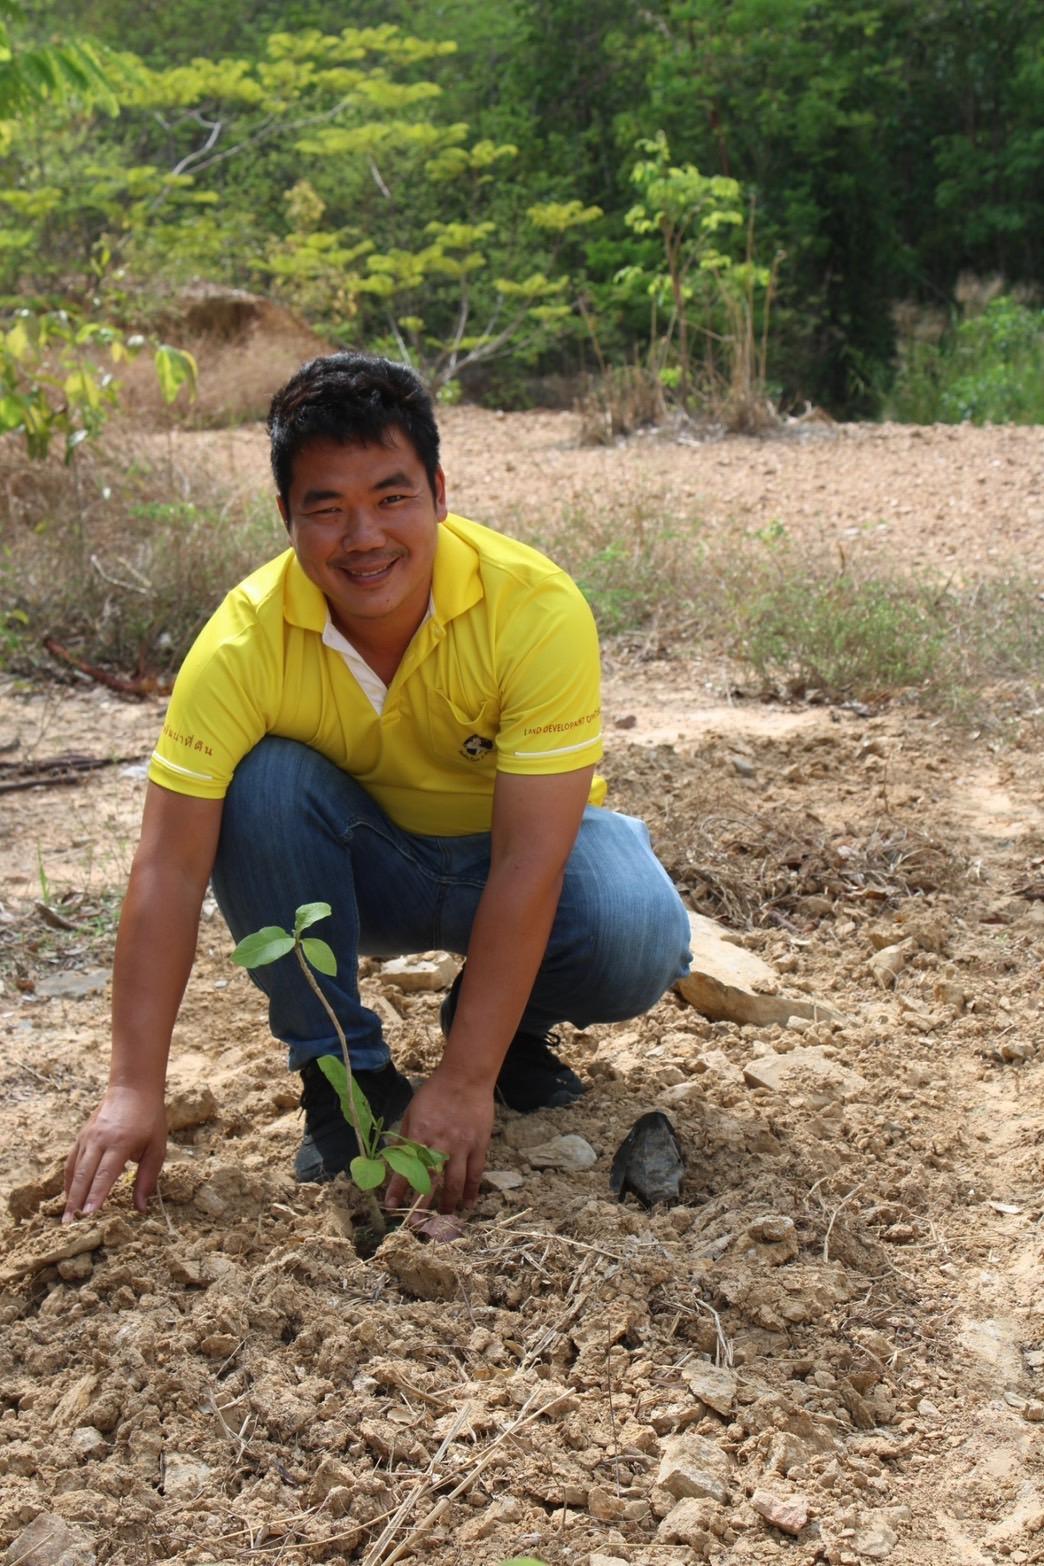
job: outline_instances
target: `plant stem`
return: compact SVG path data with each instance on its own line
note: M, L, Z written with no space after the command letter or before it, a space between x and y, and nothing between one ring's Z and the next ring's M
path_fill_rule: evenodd
M367 1156L372 1156L372 1150L363 1135L359 1121L352 1089L354 1079L345 1035L336 1014L315 977L302 950L299 942L295 942L294 952L306 980L330 1019L338 1039L348 1081L347 1100L351 1124L354 1131L359 1152ZM382 1238L386 1231L386 1224L379 1204L372 1191L361 1192L370 1210L370 1216L375 1232Z

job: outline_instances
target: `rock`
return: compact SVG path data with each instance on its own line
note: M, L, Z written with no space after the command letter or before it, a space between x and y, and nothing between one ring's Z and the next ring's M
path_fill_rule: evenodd
M82 1253L74 1257L63 1259L57 1263L57 1269L60 1277L65 1281L73 1282L82 1281L91 1276L93 1269L93 1259L90 1253Z
M11 1544L5 1559L8 1566L53 1566L95 1566L96 1558L89 1535L83 1530L53 1513L42 1512L18 1534Z
M702 1052L697 1058L696 1063L697 1069L712 1075L731 1086L741 1086L743 1082L742 1070L720 1049L713 1049ZM691 1084L683 1084L688 1088Z
M36 993L47 998L70 999L79 999L104 992L109 980L109 970L98 969L80 973L65 971L43 977L36 982Z
M602 1553L592 1553L589 1558L588 1566L628 1566L628 1563L621 1557L607 1555Z
M828 1056L820 1046L807 1046L782 1054L772 1053L758 1057L742 1068L747 1085L764 1087L772 1091L793 1091L802 1076L815 1078L817 1086L830 1088L846 1100L858 1097L866 1087L865 1079Z
M795 1224L790 1217L779 1215L767 1215L754 1220L749 1227L749 1234L757 1243L776 1244L788 1242L794 1238L796 1233Z
M553 1138L547 1142L523 1149L524 1155L533 1168L573 1172L585 1170L597 1163L598 1155L593 1147L581 1136L571 1133Z
M726 930L714 921L700 915L689 913L693 957L689 974L678 980L674 989L708 1020L755 1024L761 1026L786 1025L792 1017L838 1020L838 1013L831 1007L822 1003L785 997L772 992L778 987L777 977L772 968L754 953L732 943Z
M524 1177L520 1172L513 1170L492 1170L486 1169L482 1177L482 1183L495 1189L504 1192L516 1189L524 1184Z
M171 1452L164 1455L162 1491L168 1497L176 1496L183 1498L197 1495L204 1490L211 1474L211 1468L206 1463L185 1454Z
M691 1431L668 1437L665 1441L656 1483L680 1500L689 1497L706 1497L724 1506L728 1500L727 1480L731 1477L728 1456L713 1442Z
M621 1498L598 1486L593 1486L589 1491L586 1498L586 1508L595 1520L607 1522L619 1520L624 1514L624 1503Z
M858 1529L851 1541L851 1547L858 1556L870 1559L885 1559L891 1555L897 1541L897 1535L887 1523L876 1520Z
M1022 1411L1024 1420L1034 1423L1044 1422L1044 1402L1034 1399L1029 1399Z
M737 1379L734 1373L726 1368L698 1362L693 1365L682 1365L681 1371L691 1390L700 1401L718 1413L724 1416L731 1412L736 1399Z
M911 936L897 943L882 948L875 953L868 964L871 973L881 988L890 989L894 987L897 977L904 969L917 946Z
M758 1487L751 1496L751 1505L755 1511L773 1526L790 1535L797 1536L808 1523L808 1503L803 1495L782 1496Z
M168 1131L177 1132L210 1122L217 1117L217 1100L207 1085L195 1084L179 1088L168 1094L167 1109Z
M35 1273L64 1260L98 1249L102 1243L102 1230L98 1227L85 1228L78 1226L65 1230L66 1239L55 1242L14 1255L0 1272L0 1286L12 1282L25 1275ZM44 1237L37 1237L37 1246L40 1241Z
M695 1498L686 1498L679 1501L661 1522L656 1535L657 1539L665 1543L687 1545L699 1555L706 1556L716 1544L721 1519L715 1515L716 1509L714 1502Z
M68 1439L69 1448L82 1460L98 1456L107 1449L108 1445L101 1431L91 1425L84 1425L74 1429Z
M382 964L378 978L381 984L408 993L438 991L448 989L456 976L458 969L458 961L448 953L432 953L415 956L396 958Z
M640 1117L619 1146L613 1160L610 1176L610 1189L620 1202L631 1192L646 1209L662 1202L669 1205L678 1202L685 1166L678 1137L670 1120L657 1110Z

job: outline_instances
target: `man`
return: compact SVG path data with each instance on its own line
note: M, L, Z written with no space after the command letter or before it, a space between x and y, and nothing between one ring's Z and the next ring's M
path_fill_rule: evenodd
M200 635L180 672L152 764L140 838L120 923L113 978L113 1055L108 1089L67 1160L65 1218L96 1211L128 1162L136 1162L135 1203L142 1211L155 1187L167 1144L163 1092L172 1028L193 961L200 908L209 879L235 938L269 923L291 923L298 904L325 899L334 913L321 931L338 955L338 978L323 981L347 1034L354 1070L378 1117L447 1155L438 1198L445 1213L475 1203L492 1129L495 1097L520 1112L575 1102L583 1084L549 1047L554 1024L617 1020L644 1012L686 968L688 919L640 824L601 808L598 651L591 614L573 582L536 551L448 513L433 405L412 371L384 360L344 352L309 362L273 399L268 422L277 501L293 547L234 588ZM467 954L462 975L443 1007L444 1055L416 1093L390 1061L377 1016L359 1003L358 954L388 956L435 947ZM305 1134L295 1165L299 1180L328 1180L358 1151L316 1057L339 1050L325 1014L293 962L278 962L253 975L269 996L271 1028L302 1075ZM401 1177L392 1177L385 1200L393 1207L406 1196Z

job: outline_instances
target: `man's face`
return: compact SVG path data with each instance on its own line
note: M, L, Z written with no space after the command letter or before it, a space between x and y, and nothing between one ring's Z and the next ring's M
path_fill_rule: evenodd
M437 469L435 495L412 443L396 428L387 430L387 444L344 444L324 439L312 440L297 453L287 505L278 502L304 573L325 593L334 623L351 641L354 632L360 641L405 645L422 620L428 606L439 524L447 514L442 468Z

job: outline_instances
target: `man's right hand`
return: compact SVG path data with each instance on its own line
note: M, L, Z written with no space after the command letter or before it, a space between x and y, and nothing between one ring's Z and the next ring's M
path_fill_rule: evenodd
M155 1190L166 1151L167 1130L164 1097L136 1088L110 1087L96 1110L81 1131L65 1165L66 1205L62 1221L67 1224L80 1214L90 1215L100 1208L129 1161L138 1164L134 1185L134 1205L142 1213Z

